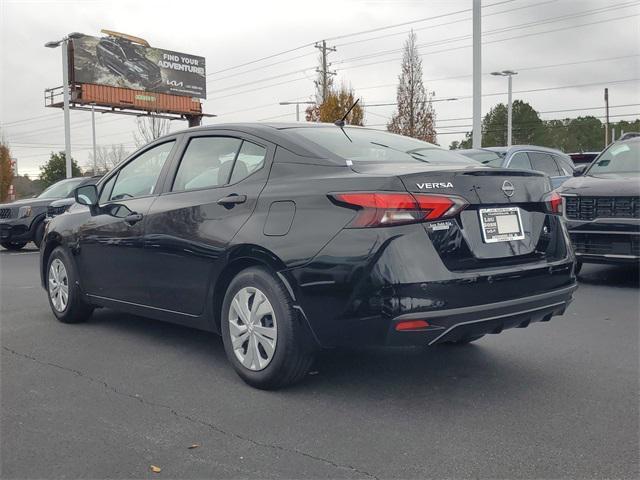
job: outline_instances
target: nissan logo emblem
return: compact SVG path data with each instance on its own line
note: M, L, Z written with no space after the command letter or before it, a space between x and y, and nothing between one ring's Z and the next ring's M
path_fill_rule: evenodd
M505 180L502 185L502 190L507 197L512 197L514 194L515 190L514 185L510 182L506 180Z

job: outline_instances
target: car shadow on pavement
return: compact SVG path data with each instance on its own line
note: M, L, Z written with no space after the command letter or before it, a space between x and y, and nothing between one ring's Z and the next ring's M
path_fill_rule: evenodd
M333 349L319 352L309 373L303 381L286 389L286 395L298 396L337 395L371 399L371 395L396 399L427 395L443 400L453 394L477 398L479 391L483 396L483 401L497 400L506 395L516 399L528 395L536 386L546 382L549 375L561 375L560 371L550 372L535 366L535 362L494 349L491 345L484 345L482 338L477 344L454 346ZM134 343L157 353L163 348L181 351L181 361L187 361L192 369L200 371L213 381L243 383L236 376L226 358L221 338L216 334L116 312L108 309L99 309L90 322L94 328L115 330L128 337L135 337Z
M640 270L638 265L609 265L585 264L581 272L578 277L579 282L584 284L608 286L613 287L619 287L638 288L640 284Z

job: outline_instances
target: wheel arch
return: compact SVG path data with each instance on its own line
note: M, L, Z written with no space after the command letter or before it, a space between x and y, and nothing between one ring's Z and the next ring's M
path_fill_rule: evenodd
M46 288L46 271L48 263L49 258L54 249L62 244L62 238L60 234L56 232L49 232L43 240L44 247L42 247L41 254L40 271L41 277L41 281L43 288Z
M251 267L264 267L276 275L286 267L280 258L265 248L257 245L243 245L235 247L229 254L227 261L224 267L216 277L211 286L212 310L212 327L217 333L221 333L221 329L222 307L227 288L234 277L241 271ZM280 276L290 294L292 294L290 284Z

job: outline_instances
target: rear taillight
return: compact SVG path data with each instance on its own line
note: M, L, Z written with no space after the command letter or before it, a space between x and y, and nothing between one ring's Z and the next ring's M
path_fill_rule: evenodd
M561 195L557 192L553 191L545 197L544 201L546 210L547 212L552 214L561 215L562 213L563 200Z
M330 197L340 205L355 209L359 212L350 225L356 228L389 226L394 225L436 220L454 216L468 205L464 199L457 197L438 195L415 194L400 192L350 192L330 194Z

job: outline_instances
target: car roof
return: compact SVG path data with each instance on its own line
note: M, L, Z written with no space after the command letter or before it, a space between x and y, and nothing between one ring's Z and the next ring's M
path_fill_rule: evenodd
M282 132L286 130L302 128L319 128L338 129L341 128L332 123L308 122L282 122L268 123L250 122L248 123L222 123L184 129L157 139L154 143L182 134L203 133L230 130L249 134L275 144L303 157L322 160L322 163L344 166L344 159L326 150L319 145L299 135L293 137ZM344 129L362 129L376 131L380 130L358 126L346 125Z

